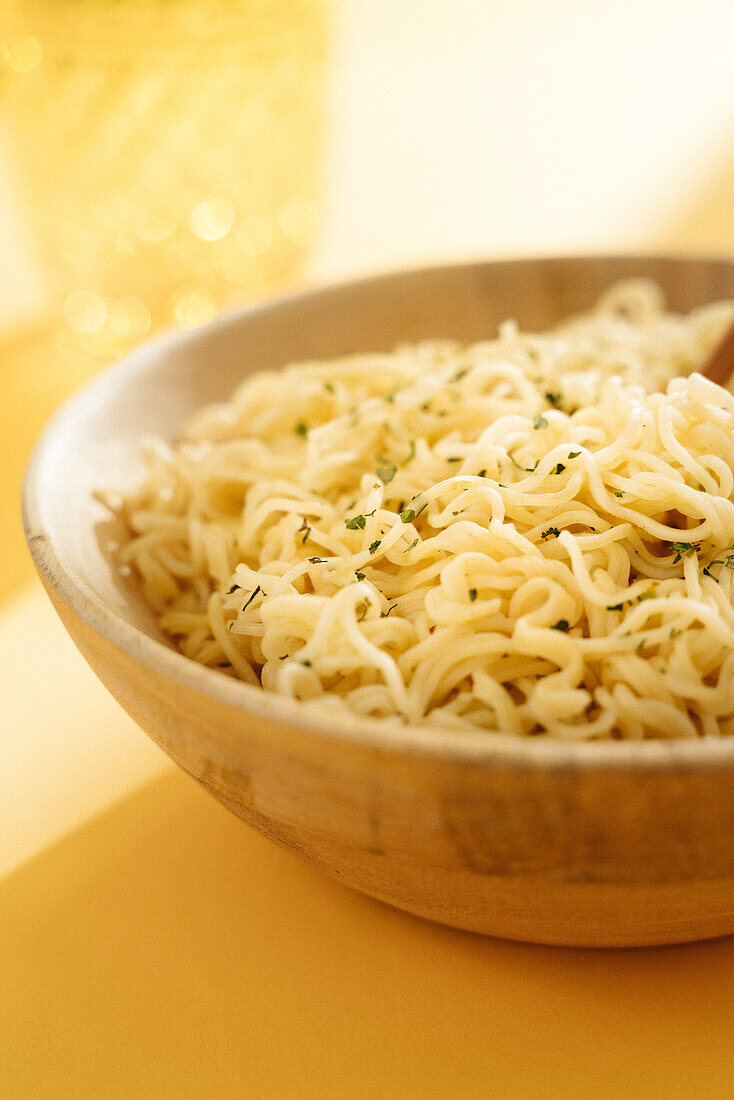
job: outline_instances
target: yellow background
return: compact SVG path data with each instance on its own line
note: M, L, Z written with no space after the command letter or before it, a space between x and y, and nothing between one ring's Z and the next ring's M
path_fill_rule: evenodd
M0 1096L33 1100L48 1098L435 1097L705 1098L734 1096L734 939L660 950L613 952L550 949L497 942L426 924L348 891L246 828L180 772L170 770L88 819L97 802L82 795L60 825L64 763L57 765L58 789L32 784L53 754L42 746L68 720L69 772L74 771L72 737L105 740L125 721L53 628L22 542L17 511L21 472L41 423L83 375L49 353L49 330L39 324L4 335L1 350L0 497L0 681L8 747L37 734L39 749L23 780L33 822L55 813L57 840L0 881ZM615 248L734 252L734 81L731 74L732 8L718 3L530 3L426 3L418 21L414 4L354 1L341 6L333 86L329 218L312 276L335 276L354 268L479 252ZM535 109L573 122L567 147L540 183L527 130ZM499 135L480 129L487 115L475 106L461 117L483 66L500 65L505 85L493 92L505 118ZM525 212L512 176L492 169L509 158L536 182L537 201ZM546 55L573 71L544 94L529 77ZM618 124L608 145L587 141L588 177L578 184L584 143L600 113ZM393 105L400 125L370 106L369 79ZM22 619L28 640L40 631L40 651L20 655L14 645ZM469 150L478 133L484 136L476 160L456 161L457 141ZM21 782L10 770L0 794L12 806ZM402 139L412 110L423 140L412 147ZM375 185L374 153L385 145L383 192ZM417 95L414 80L440 58L432 81ZM5 303L13 297L15 273L6 269L2 282ZM606 88L604 72L620 110L594 99ZM473 171L480 179L452 194L452 182ZM74 710L62 698L62 679L78 693ZM520 65L507 65L508 48L523 52ZM439 163L445 170L437 189L429 181ZM592 60L578 61L593 34ZM657 152L646 160L645 133ZM595 95L584 96L584 73Z

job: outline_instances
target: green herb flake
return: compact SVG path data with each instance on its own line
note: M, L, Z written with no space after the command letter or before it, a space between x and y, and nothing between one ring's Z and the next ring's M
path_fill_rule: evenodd
M455 373L451 378L451 382L457 382L464 378L469 372L470 368L467 367L460 370Z
M366 520L365 516L360 514L345 520L345 525L348 530L353 530L364 529L366 525Z
M674 565L683 558L681 557L692 557L700 548L700 543L694 544L687 542L674 542L670 548L677 553L673 563Z
M300 437L305 437L308 432L308 425L304 422L299 422L295 428L295 433Z
M383 398L386 403L394 403L395 399L395 393L389 393L385 394Z
M378 467L377 471L377 475L382 483L386 485L392 481L397 471L397 466L392 463L388 465Z
M548 538L553 537L558 538L560 533L559 528L551 526L547 529L541 533L541 539L544 540Z
M241 589L241 585L234 583L228 590L226 595L230 595L236 591Z
M553 471L553 475L558 475L562 473L566 468L563 463L558 463Z
M381 543L381 540L376 540L370 545L369 550L369 554L373 556L379 547Z
M562 400L562 393L558 392L548 391L543 395L548 403L555 407L559 406Z
M473 588L469 589L469 597L471 602L475 601L477 597L477 590L476 588Z
M614 493L615 497L619 498L623 498L624 494L622 491L615 491Z
M311 532L311 527L307 526L304 531L302 539L302 545L304 545L308 538Z
M410 551L415 548L415 547L418 543L419 539L417 536L413 541L403 552L406 553Z
M639 654L646 645L646 638L641 639L641 640L636 647L636 652Z
M624 606L623 602L615 605L608 605L606 609L609 611L622 611Z
M261 590L261 587L258 585L255 589L250 596L248 600L243 607L242 609L243 613L252 602Z
M569 460L573 459L577 457L581 454L581 451L577 451L573 452L569 452L568 457Z
M542 414L538 414L534 419L533 426L535 430L547 429L549 425L547 420Z
M462 460L461 456L451 456L453 457L449 457L445 460L449 463L456 463L462 461Z
M320 564L324 563L328 560L320 557L312 557L308 559L311 564Z
M310 659L305 659L300 662L303 666L308 668L312 667L312 663Z
M523 466L521 466L513 456L514 455L507 454L512 463L519 469L524 472L528 473L533 472L537 469L538 461L531 467L527 468Z
M487 475L486 467L485 469L480 470L477 476L481 478L485 478Z
M362 582L361 581L365 580L365 575L364 573L359 571L355 571L355 576L357 580L357 581Z
M570 628L570 625L568 621L564 619L559 619L550 629L558 630L564 632L568 632Z
M670 639L674 639L682 633L682 629L673 627L671 630L669 635Z
M417 518L427 506L425 502L420 508L408 507L400 512L400 519L405 524L412 522ZM413 500L411 504L416 503Z
M324 384L324 390L329 393L333 395L335 393L335 389L333 383L327 380Z

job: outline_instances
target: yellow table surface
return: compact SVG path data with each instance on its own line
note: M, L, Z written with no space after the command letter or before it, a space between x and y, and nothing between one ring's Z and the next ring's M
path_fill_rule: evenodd
M0 884L0 1093L7 1097L146 1098L464 1097L713 1098L734 1095L734 939L666 949L616 952L545 948L500 942L431 925L352 892L250 830L182 773L160 777L32 861Z

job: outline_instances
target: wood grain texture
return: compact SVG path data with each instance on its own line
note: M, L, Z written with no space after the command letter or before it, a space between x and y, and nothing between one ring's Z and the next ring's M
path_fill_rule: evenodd
M446 336L474 340L491 335L498 321L514 315L522 326L543 326L586 306L614 279L640 273L658 279L675 309L734 295L734 264L728 262L626 257L511 261L407 272L309 293L224 317L207 329L165 338L143 348L81 392L52 421L36 451L25 485L26 532L39 572L66 627L97 674L138 723L169 755L242 818L351 886L430 919L480 932L543 943L622 946L678 942L734 932L734 741L565 744L501 734L443 732L423 727L391 728L377 721L323 713L233 680L185 659L162 637L134 582L115 574L106 544L120 534L91 493L99 486L129 488L141 473L137 441L151 431L173 440L184 417L203 402L225 398L246 373L300 359L392 347L398 341Z
M731 324L724 337L715 349L703 367L701 373L719 385L726 386L734 371L734 324Z

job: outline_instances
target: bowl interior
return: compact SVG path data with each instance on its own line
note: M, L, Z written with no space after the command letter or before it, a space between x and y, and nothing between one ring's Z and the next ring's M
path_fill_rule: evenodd
M298 295L247 311L230 313L202 330L165 337L144 346L123 363L103 374L64 406L46 430L30 468L25 493L26 528L31 549L50 586L74 603L91 625L99 625L110 612L169 647L133 578L122 578L111 557L121 533L106 507L94 498L95 489L126 490L135 485L144 472L138 449L142 438L152 435L175 441L182 421L200 404L226 399L243 377L257 370L277 368L297 360L393 348L396 344L443 336L469 341L493 336L500 321L513 316L523 328L544 328L567 314L587 308L616 279L644 274L660 282L672 307L681 311L717 298L734 297L734 264L726 261L632 257L584 257L471 264L398 273Z

